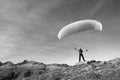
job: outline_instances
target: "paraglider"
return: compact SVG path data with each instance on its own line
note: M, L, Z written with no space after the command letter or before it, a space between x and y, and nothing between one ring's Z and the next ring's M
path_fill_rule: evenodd
M77 21L69 24L60 30L58 34L58 38L59 40L63 38L71 35L77 33L87 31L93 30L97 30L102 31L102 25L99 21L95 20L79 20L81 21Z
M82 20L71 23L66 26L59 31L58 35L58 39L60 40L68 36L78 33L88 31L95 30L102 31L103 26L102 25L99 21L95 20L91 20L90 19L86 20ZM83 53L83 49L81 48L75 48L77 47L73 48L79 52L79 62L81 62L81 59L82 57L84 62L85 60ZM88 51L87 49L86 51Z

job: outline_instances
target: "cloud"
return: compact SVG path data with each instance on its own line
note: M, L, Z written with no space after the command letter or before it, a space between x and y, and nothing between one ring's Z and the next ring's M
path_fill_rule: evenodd
M45 23L49 23L50 24L44 17L48 11L56 5L62 2L59 0L56 1L52 0L4 0L0 0L0 32L1 30L0 37L0 49L1 47L0 53L2 57L2 55L4 56L9 54L13 54L17 53L18 54L23 52L24 51L26 51L23 53L26 53L33 50L33 52L35 48L36 52L39 52L38 48L43 46L39 46L45 42L49 37L48 37L49 35L47 34L53 34L48 32L50 29L48 25ZM22 51L22 52L19 50L24 50ZM3 32L2 30L3 28Z
M105 3L106 0L99 0L94 7L90 15L90 17L93 17L95 15L97 11L101 9L101 8Z
M17 35L16 30L18 28L9 27L5 27L3 31L0 32L0 57L4 57L8 55L12 54L12 52L13 52L16 45L15 43L17 39L18 39L16 35Z

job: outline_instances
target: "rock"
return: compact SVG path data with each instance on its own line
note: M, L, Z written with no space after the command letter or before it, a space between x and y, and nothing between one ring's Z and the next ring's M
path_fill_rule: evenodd
M89 61L82 61L75 64L76 65L87 65L87 62Z

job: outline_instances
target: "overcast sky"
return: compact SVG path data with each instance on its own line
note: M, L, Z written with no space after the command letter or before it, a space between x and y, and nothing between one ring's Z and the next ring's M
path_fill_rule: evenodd
M14 63L23 61L24 59L47 63L61 63L74 64L79 61L78 60L78 52L77 52L72 48L79 46L88 49L88 52L84 52L84 53L86 60L106 60L113 59L117 57L120 57L120 8L120 0L0 0L0 61L10 61L14 62ZM72 22L80 20L84 20L82 19L95 19L99 21L103 24L103 30L102 32L98 31L93 31L81 33L74 35L68 37L62 40L58 40L57 35L60 29Z

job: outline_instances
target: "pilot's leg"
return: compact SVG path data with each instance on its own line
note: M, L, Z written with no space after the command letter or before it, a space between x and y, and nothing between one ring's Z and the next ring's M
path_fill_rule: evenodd
M79 52L79 62L81 62L81 54Z
M82 53L81 55L83 59L84 62L85 60L85 59Z

